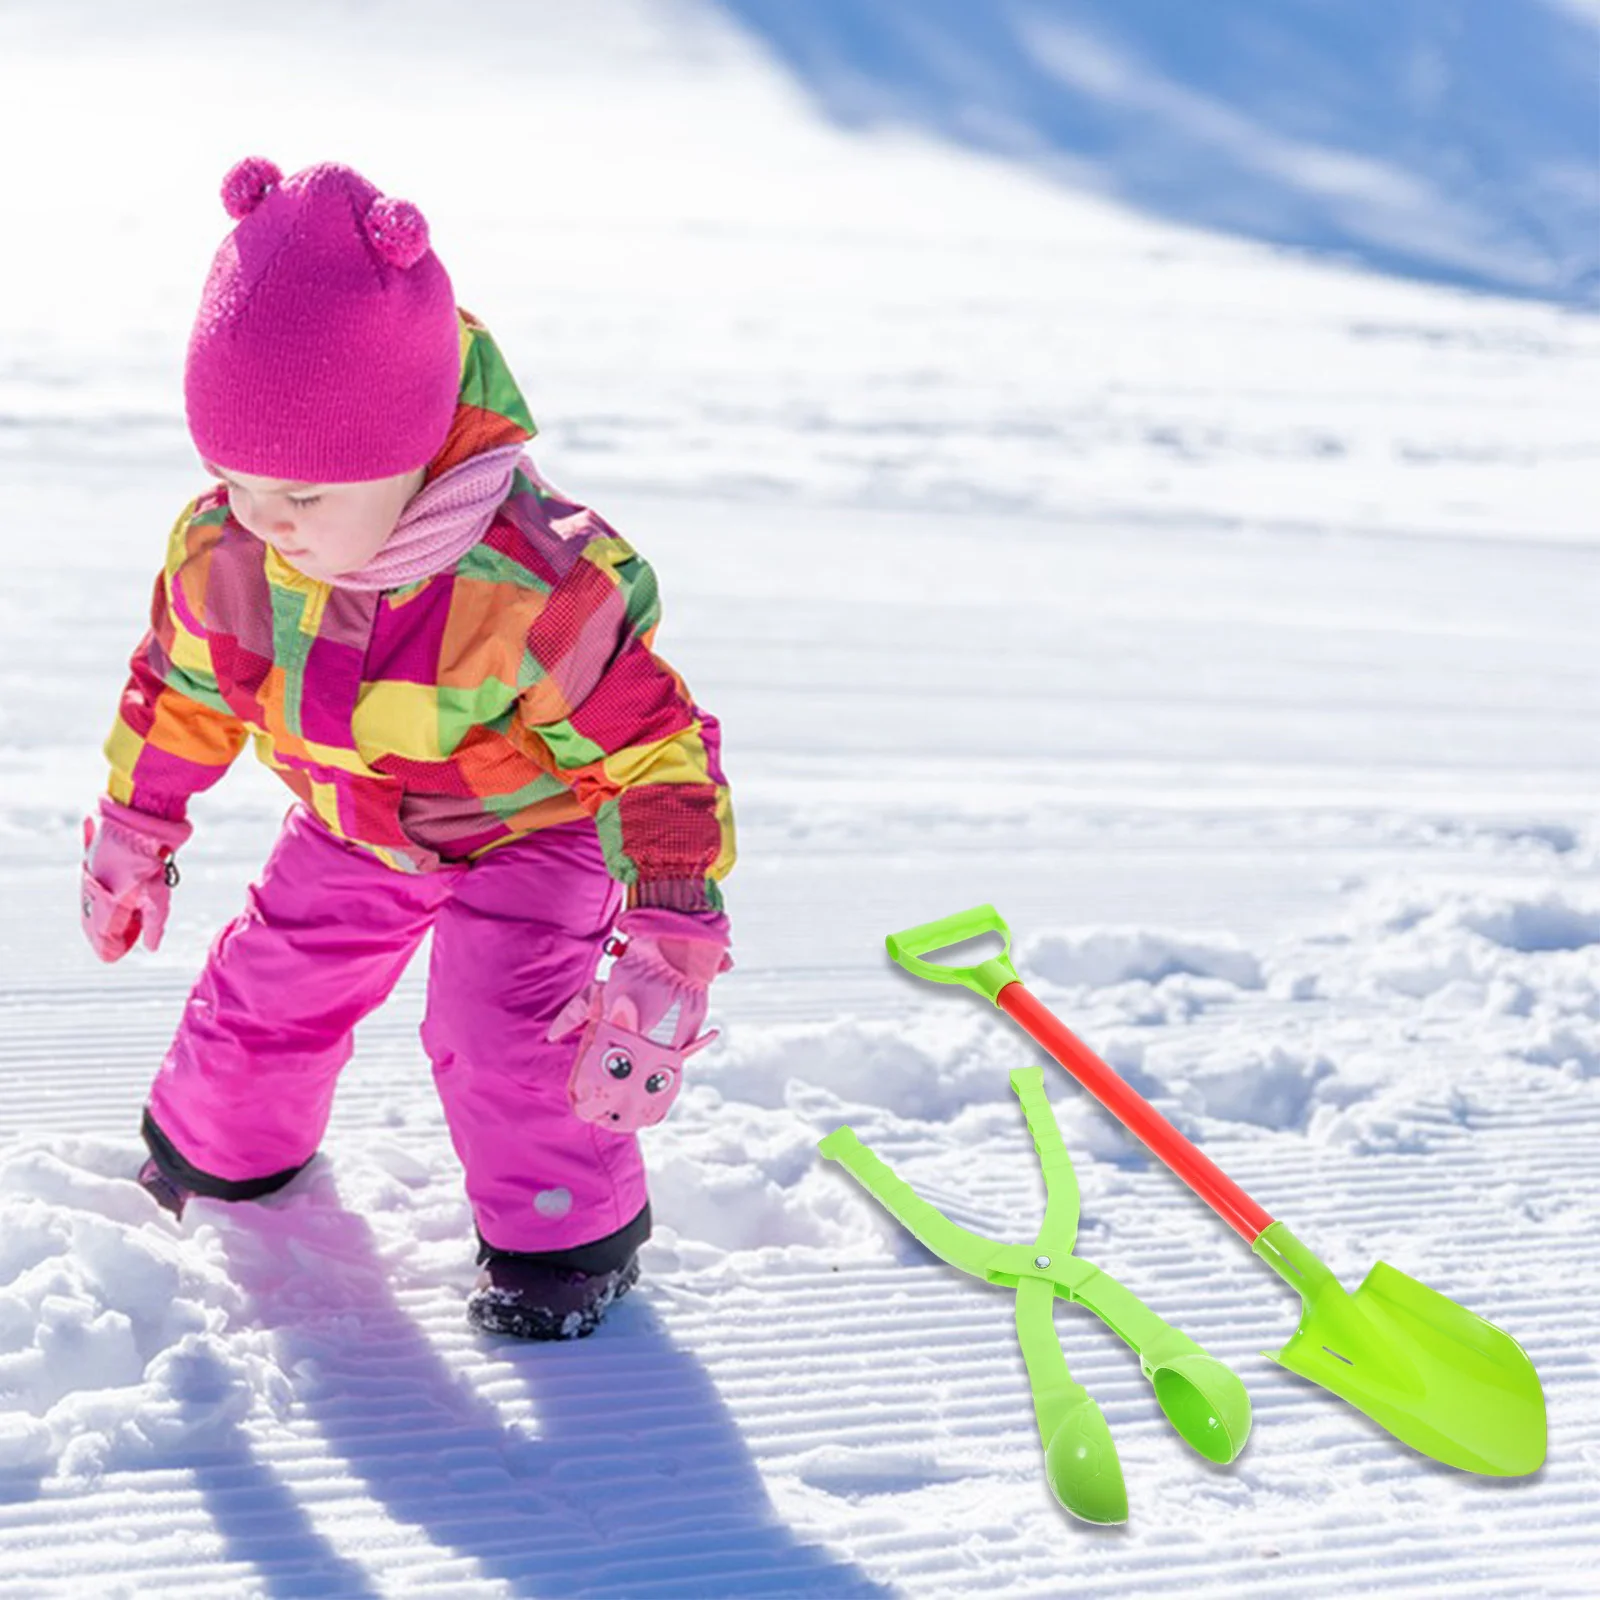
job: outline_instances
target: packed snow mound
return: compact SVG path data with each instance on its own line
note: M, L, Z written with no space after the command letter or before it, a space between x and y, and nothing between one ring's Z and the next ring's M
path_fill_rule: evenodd
M1508 950L1529 953L1575 950L1600 945L1600 907L1575 903L1570 897L1549 889L1536 896L1495 896L1482 893L1437 895L1406 886L1398 886L1376 895L1361 909L1362 919L1385 933L1405 933L1417 928L1436 931L1466 930Z
M1504 948L1526 953L1577 950L1600 945L1600 909L1578 908L1552 892L1535 901L1515 901L1478 907L1469 905L1458 913L1461 924Z
M1157 929L1135 927L1074 930L1033 935L1020 943L1017 950L1018 968L1061 986L1107 987L1136 980L1155 985L1180 974L1215 979L1245 989L1260 989L1263 985L1262 967L1256 957L1231 937L1186 935Z
M1518 1094L1537 1093L1547 1071L1577 1083L1600 1076L1600 908L1582 890L1556 891L1542 883L1499 891L1423 883L1410 878L1349 884L1350 901L1338 927L1309 934L1273 956L1271 992L1331 1005L1338 1020L1302 1026L1320 1031L1335 1071L1314 1084L1299 1124L1314 1140L1369 1155L1425 1154L1458 1137ZM1488 1073L1495 1089L1482 1101L1461 1093L1459 1083L1473 1072Z
M1534 1016L1542 1011L1593 1017L1600 1006L1600 906L1548 889L1529 894L1496 894L1393 884L1371 889L1357 898L1340 939L1347 955L1330 957L1329 972L1343 975L1344 985L1363 993L1398 992L1452 1010L1477 1009L1499 1014Z
M1168 1038L1117 1030L1096 1039L1098 1053L1130 1087L1150 1101L1191 1138L1203 1143L1208 1123L1239 1123L1280 1132L1307 1133L1328 1107L1341 1110L1369 1097L1383 1077L1382 1066L1360 1058L1338 1059L1313 1043L1290 1037L1289 1041L1251 1036L1237 1022L1199 1041L1181 1034ZM1126 1154L1102 1140L1088 1141L1087 1154L1127 1166Z
M1600 1076L1600 1025L1571 1021L1542 1023L1533 1030L1530 1037L1517 1049L1520 1056L1531 1063L1553 1067L1574 1076L1587 1079Z
M729 1099L769 1108L783 1106L795 1086L829 1090L843 1105L884 1108L899 1117L943 1122L974 1102L1009 1099L1008 1071L1024 1062L1014 1030L1000 1028L977 1004L945 1004L936 999L907 1017L886 1021L846 1015L825 1022L730 1029L713 1061L707 1060L699 1075Z
M1225 1120L1245 1122L1277 1131L1304 1132L1318 1105L1344 1103L1358 1094L1340 1083L1334 1063L1320 1052L1300 1050L1273 1044L1263 1047L1235 1042L1210 1052L1186 1071L1181 1099L1198 1114Z
M727 1098L709 1085L689 1084L670 1118L646 1136L653 1216L670 1220L670 1228L657 1227L656 1246L689 1263L704 1259L704 1246L719 1251L766 1250L780 1255L786 1247L839 1247L860 1234L859 1214L849 1206L838 1185L824 1171L815 1143L823 1130L788 1107L758 1107Z
M14 1492L22 1481L94 1479L107 1470L151 1463L228 1433L262 1397L286 1396L282 1376L252 1340L229 1329L244 1300L222 1264L184 1240L179 1227L129 1177L140 1157L126 1144L63 1140L53 1150L15 1145L0 1160L0 1476Z

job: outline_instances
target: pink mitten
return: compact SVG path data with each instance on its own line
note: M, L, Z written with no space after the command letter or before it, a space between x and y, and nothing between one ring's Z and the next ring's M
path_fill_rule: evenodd
M722 913L691 913L644 906L625 912L617 923L617 935L605 948L617 958L604 982L591 982L562 1009L549 1030L550 1039L560 1038L582 1026L585 1030L569 1081L569 1094L577 1116L624 1133L663 1120L681 1088L683 1062L718 1036L714 1030L695 1038L707 1008L707 988L718 972L730 969L727 919ZM676 1013L666 1040L651 1036L675 1008Z
M174 854L193 833L190 823L159 818L103 797L98 808L99 826L92 817L84 820L85 855L80 885L84 932L96 954L105 962L114 962L127 953L142 934L146 948L158 949L168 915L171 888L178 881Z

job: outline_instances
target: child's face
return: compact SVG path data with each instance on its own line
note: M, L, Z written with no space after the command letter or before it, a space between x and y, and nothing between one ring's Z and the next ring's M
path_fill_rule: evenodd
M425 479L425 467L384 479L334 484L307 484L260 477L201 463L225 484L233 517L252 534L277 550L290 564L311 578L330 583L365 566L389 538L405 507Z

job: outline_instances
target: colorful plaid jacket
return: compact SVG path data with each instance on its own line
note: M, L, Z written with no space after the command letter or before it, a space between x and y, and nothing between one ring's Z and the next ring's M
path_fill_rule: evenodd
M592 815L612 874L628 887L628 904L721 909L719 884L736 856L729 793L719 762L719 727L652 647L661 611L653 569L598 516L522 469L484 538L446 571L405 588L369 594L330 586L301 574L232 519L221 485L190 503L178 519L107 747L112 799L167 818L183 818L190 796L214 784L252 736L259 756L332 832L406 872L469 859L538 828ZM536 427L487 329L462 311L463 379L453 429L428 471L428 480L481 450L532 438Z

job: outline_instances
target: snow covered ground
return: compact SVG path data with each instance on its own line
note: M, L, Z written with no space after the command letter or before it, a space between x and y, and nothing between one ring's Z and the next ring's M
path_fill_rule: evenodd
M475 8L477 32L446 37L426 7L280 7L272 34L221 7L82 3L0 14L0 205L0 542L0 1596L959 1596L1594 1595L1600 1543L1600 688L1595 319L1565 309L1397 282L1136 216L987 158L896 133L843 134L714 7L621 1ZM616 521L662 573L665 654L723 720L742 854L727 887L740 963L714 994L723 1039L648 1145L657 1225L640 1286L593 1339L555 1349L486 1342L463 1324L472 1228L416 1035L420 971L363 1031L323 1157L288 1191L256 1207L197 1202L177 1225L133 1186L139 1102L206 945L266 853L284 797L252 766L203 800L164 949L102 969L73 928L79 818L102 782L99 748L167 526L198 480L180 416L182 343L222 216L220 174L248 151L292 167L337 156L423 206L462 300L494 328L531 394L549 475ZM1255 1407L1251 1443L1232 1467L1209 1466L1170 1433L1129 1351L1081 1311L1059 1310L1068 1362L1108 1415L1130 1492L1124 1530L1076 1524L1049 1497L1006 1295L935 1264L814 1150L843 1121L957 1220L996 1236L1033 1237L1043 1189L1006 1073L1041 1056L975 998L919 985L886 962L883 934L985 900L1009 917L1028 983L1352 1286L1381 1257L1506 1326L1536 1361L1550 1405L1550 1459L1533 1478L1502 1483L1437 1466L1261 1357L1293 1332L1298 1305L1231 1234L1052 1067L1046 1079L1084 1191L1081 1249L1242 1375Z

